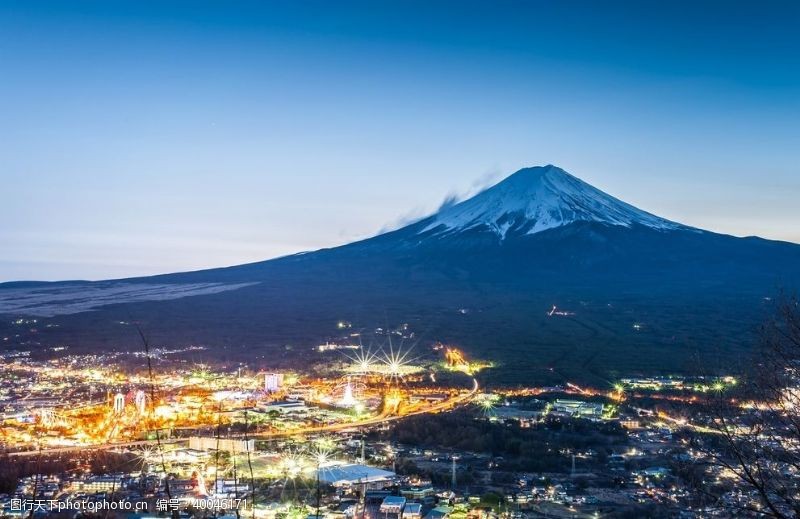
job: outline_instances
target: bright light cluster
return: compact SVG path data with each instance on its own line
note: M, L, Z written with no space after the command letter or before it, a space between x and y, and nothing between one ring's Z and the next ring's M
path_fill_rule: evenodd
M391 344L388 349L375 354L369 349L361 349L354 355L348 357L352 363L346 369L347 372L361 375L373 375L386 377L392 379L400 379L406 376L422 371L422 366L412 365L413 359L409 358L410 350L395 349Z

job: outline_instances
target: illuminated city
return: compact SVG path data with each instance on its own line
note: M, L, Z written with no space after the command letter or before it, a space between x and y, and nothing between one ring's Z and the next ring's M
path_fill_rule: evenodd
M93 492L116 492L153 510L168 489L173 508L201 515L235 510L258 517L281 517L317 513L330 517L378 516L393 502L385 489L398 488L410 512L439 500L451 515L471 511L483 503L456 492L459 478L472 481L477 475L464 472L464 460L498 474L504 462L477 452L450 447L426 450L395 437L391 430L422 417L429 421L453 413L442 426L453 420L478 421L484 427L514 427L522 436L573 423L596 430L607 452L598 451L601 444L581 449L549 439L544 457L552 457L553 475L504 487L500 497L511 508L556 514L582 509L594 513L627 507L629 501L689 507L695 496L679 482L679 465L703 459L708 453L695 446L692 434L720 434L703 410L704 395L731 395L739 386L734 376L702 377L624 378L602 389L573 383L552 387L522 387L484 392L476 378L493 363L471 359L457 347L434 342L427 352L388 344L385 348L316 348L340 373L323 376L240 366L223 368L208 364L186 364L179 360L185 350L158 350L158 369L135 369L130 366L145 360L139 352L98 356L72 355L62 350L50 360L33 361L27 353L6 354L0 384L0 405L3 411L0 436L7 463L24 465L46 459L76 467L74 472L21 478L16 496L35 491L62 503L60 507L91 506ZM604 488L597 470L631 482L615 489ZM765 408L758 402L729 400L743 410ZM97 455L115 469L94 473ZM732 473L712 472L721 485ZM575 493L575 480L589 487Z
M218 372L209 366L199 365L167 372L123 374L113 366L87 367L96 365L95 358L66 356L49 362L32 363L28 357L9 358L2 375L6 387L14 387L3 399L10 403L3 416L2 439L5 446L14 449L33 449L84 448L149 444L158 431L188 437L221 426L228 427L249 421L248 436L259 439L284 437L342 430L388 422L405 416L443 411L468 402L477 389L477 381L465 379L462 388L433 384L435 364L428 368L410 363L408 350L392 349L381 357L363 351L351 362L347 359L340 377L314 378L291 373L256 372L239 367L234 371Z

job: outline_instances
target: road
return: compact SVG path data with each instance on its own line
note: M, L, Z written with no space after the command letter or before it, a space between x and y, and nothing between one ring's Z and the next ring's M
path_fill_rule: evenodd
M106 450L116 448L123 448L150 445L157 445L156 440L139 440L139 441L99 444L93 444L74 446L59 447L36 450L12 452L8 453L8 457L34 457L40 454L44 456L48 455L81 451L88 450ZM181 438L177 439L169 439L161 440L161 445L188 442L188 438Z
M477 380L472 378L473 387L467 392L429 407L411 413L399 415L392 415L384 414L356 422L347 422L283 432L264 433L247 435L251 439L273 439L292 436L339 431L349 429L373 426L396 421L408 417L442 412L467 403L477 394L479 387ZM15 452L8 453L10 457L28 457L73 452L85 450L104 450L118 448L128 448L132 447L157 444L156 440L142 440L137 441L75 446L60 447L38 450ZM188 442L188 438L161 440L161 444L172 444ZM242 438L244 433L232 436Z
M669 415L662 411L660 411L655 415L661 419L681 427L689 428L699 432L710 434L721 434L720 431L690 422L684 418L676 418ZM637 407L631 406L631 408L641 413L646 413L650 411Z

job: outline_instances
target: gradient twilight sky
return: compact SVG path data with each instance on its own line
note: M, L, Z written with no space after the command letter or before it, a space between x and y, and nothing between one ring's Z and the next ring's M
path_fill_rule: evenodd
M655 2L246 2L0 1L0 280L122 277L243 263L348 242L435 210L447 194L465 195L524 166L552 163L629 203L673 220L719 232L800 241L800 2Z

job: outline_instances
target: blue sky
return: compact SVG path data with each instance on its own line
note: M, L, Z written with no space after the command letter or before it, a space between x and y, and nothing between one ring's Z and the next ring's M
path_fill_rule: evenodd
M122 277L241 263L353 241L433 210L450 194L464 196L522 167L552 163L626 201L667 218L716 231L800 242L800 27L800 4L793 2L607 2L91 2L0 2L0 280Z

